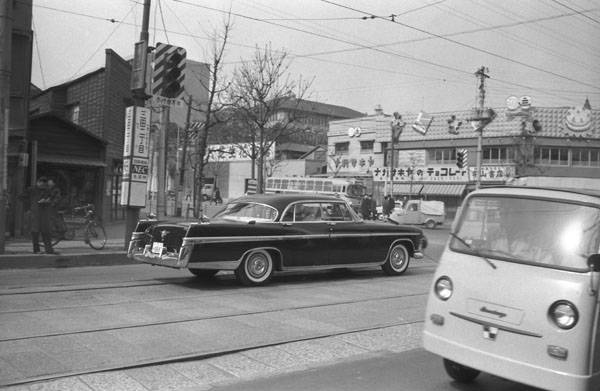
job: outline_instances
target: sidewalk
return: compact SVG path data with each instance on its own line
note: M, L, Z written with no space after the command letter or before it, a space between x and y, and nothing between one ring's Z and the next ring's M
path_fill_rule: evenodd
M73 240L59 242L54 248L59 255L33 254L31 240L27 238L11 239L7 240L4 254L0 254L0 269L17 269L55 267L100 266L137 263L126 257L125 242L125 219L104 224L107 237L106 246L101 250L94 250L80 238ZM205 215L212 216L222 206L205 205ZM174 221L196 221L192 218L188 219L181 217L169 217L162 217L161 220Z

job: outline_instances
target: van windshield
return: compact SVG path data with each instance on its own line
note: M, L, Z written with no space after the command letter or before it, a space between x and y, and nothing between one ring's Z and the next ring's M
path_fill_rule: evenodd
M453 238L450 243L450 249L458 251L486 257L568 269L587 270L587 256L600 252L600 208L578 204L527 198L487 196L476 196L469 199L462 211L455 233L461 240Z

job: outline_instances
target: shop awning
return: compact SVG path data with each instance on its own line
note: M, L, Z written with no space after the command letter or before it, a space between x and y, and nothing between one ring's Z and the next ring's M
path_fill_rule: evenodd
M466 188L466 184L439 184L425 184L422 194L432 195L451 196L461 196Z
M419 192L423 193L421 190L425 185L421 183L405 184L407 183L394 183L393 188L393 194L404 194L409 195L407 194L415 195L419 194Z
M90 159L53 155L39 154L37 160L38 162L43 163L47 163L63 165L76 166L99 167L105 167L107 166L106 162L99 160L94 159Z

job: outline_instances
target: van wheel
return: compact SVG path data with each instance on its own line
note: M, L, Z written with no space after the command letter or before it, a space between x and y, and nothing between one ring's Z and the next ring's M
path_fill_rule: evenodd
M460 364L453 361L447 359L443 359L445 369L448 375L455 380L460 383L469 383L473 381L480 373L480 371Z
M425 227L428 229L435 229L436 227L436 222L433 220L427 220L425 223Z
M397 244L392 247L389 253L388 257L386 261L382 266L383 271L388 275L398 275L402 274L407 270L410 260L410 256L408 251L405 246L401 244Z
M256 250L249 253L235 271L235 274L238 280L243 284L249 286L254 286L266 283L271 277L273 270L273 261L271 256L266 250Z

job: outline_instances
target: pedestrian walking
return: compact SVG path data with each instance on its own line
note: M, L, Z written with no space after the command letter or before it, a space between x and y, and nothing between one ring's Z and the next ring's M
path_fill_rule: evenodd
M365 194L362 200L361 199L360 209L362 216L362 218L366 220L370 218L370 202L369 195Z
M52 247L51 238L51 198L50 191L48 187L48 181L46 177L39 177L35 186L28 188L21 197L29 207L30 225L29 223L34 254L40 253L40 234L44 245L45 254L56 254Z
M50 225L51 233L55 233L59 237L63 238L66 228L63 219L59 215L58 211L62 200L62 196L59 188L55 184L53 179L49 178L47 179L48 186L49 202L50 200L49 207Z
M371 220L376 220L377 218L377 203L372 194L370 196L369 194L370 202L369 215Z
M215 205L222 204L223 202L222 197L221 199L220 189L217 187L215 187L214 197L215 203Z

